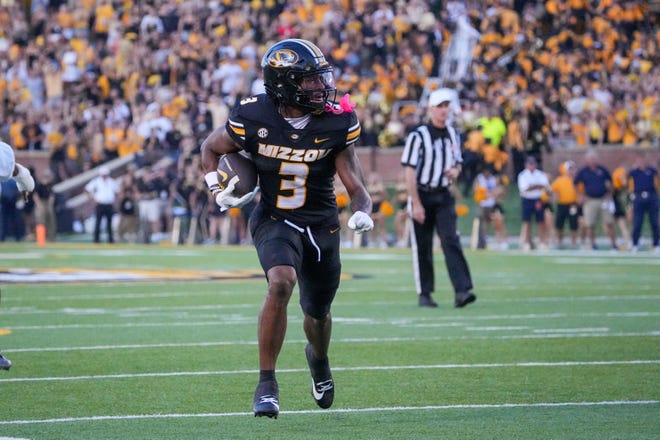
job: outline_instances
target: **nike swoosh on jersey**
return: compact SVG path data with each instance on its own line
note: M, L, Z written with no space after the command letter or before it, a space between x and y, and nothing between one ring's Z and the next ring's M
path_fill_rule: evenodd
M340 230L341 228L339 227L335 229L330 229L330 233L333 234Z
M329 137L327 138L322 138L320 139L315 137L314 142L316 144L318 144L326 141L330 139Z
M313 384L312 391L313 396L317 401L323 398L326 391L333 389L334 385L332 379L325 381L317 383L312 379Z

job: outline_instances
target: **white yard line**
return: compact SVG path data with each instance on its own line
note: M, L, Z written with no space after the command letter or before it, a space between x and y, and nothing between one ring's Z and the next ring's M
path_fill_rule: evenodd
M467 409L471 410L494 409L536 408L595 407L658 405L660 401L656 400L644 400L634 401L620 400L620 401L568 402L524 403L475 404L439 405L356 408L341 408L320 410L304 410L280 411L280 415L344 413L394 412L407 411L418 411L422 410L429 411L456 410ZM225 412L227 413L153 414L129 415L108 415L98 416L24 420L12 420L0 421L0 425L20 425L66 423L105 421L113 421L150 419L212 418L244 416L252 416L253 412Z
M536 320L582 318L632 319L643 318L651 318L660 316L660 312L652 312L641 311L637 312L604 312L570 313L486 315L464 316L412 317L399 317L388 320L379 320L371 318L343 318L337 315L332 319L337 323L356 325L393 325L401 327L463 327L474 321L523 320ZM14 331L27 331L85 329L161 327L194 327L217 326L241 324L253 324L257 321L254 315L244 315L232 314L230 315L216 315L205 317L211 321L183 321L147 322L92 324L65 324L1 326L0 327ZM529 329L529 326L490 326L486 327L466 327L470 331L522 330ZM554 331L563 331L571 333L582 333L582 330L570 329L558 329ZM301 319L291 316L290 321L295 323ZM599 328L599 331L606 331L606 328ZM444 321L438 324L437 320Z
M418 336L410 337L375 338L341 338L333 339L333 343L363 343L420 342L462 340L505 340L528 339L552 339L626 337L653 337L660 336L660 330L655 331L643 332L597 333L552 334L505 335L497 336L492 335L482 336L442 336L422 337ZM54 347L3 348L3 354L11 353L76 351L103 350L148 349L198 347L225 346L257 345L257 340L247 341L224 341L167 343L111 345ZM287 340L287 343L296 344L306 344L307 340L300 339L296 340Z
M223 294L230 293L238 294L242 292L238 290L230 291L224 290L221 292L206 291L198 292L181 292L183 291L173 292L143 293L98 294L64 295L53 295L45 297L37 297L39 301L95 300L115 300L161 298L179 298L184 297L188 298L192 296L212 296L216 297ZM16 297L11 300L18 301L35 302L35 297Z
M652 266L660 264L660 258L631 259L626 257L622 258L619 256L612 256L608 257L600 256L596 258L566 257L562 257L554 258L550 261L555 264L582 265L645 265Z
M143 312L166 312L197 311L243 309L252 309L260 307L255 303L245 303L241 304L209 304L193 306L148 306L117 308L92 307L88 308L65 308L49 310L43 310L30 307L3 307L1 314L16 315L43 315L54 314L58 315L65 314L125 314ZM480 298L479 302L492 302L501 303L508 302L531 303L562 303L575 304L581 302L603 302L624 301L628 302L635 301L660 300L660 294L654 295L607 295L576 297L511 298ZM399 307L404 304L409 306L409 302L391 301L379 301L370 304L374 306L395 306ZM364 306L364 302L357 303L338 300L335 303L334 308L349 307L356 305ZM632 312L636 313L649 313L647 312Z
M85 329L123 328L162 327L199 327L212 326L235 325L241 323L255 324L257 319L253 316L247 317L236 317L218 316L216 320L212 321L202 321L192 322L180 321L147 323L134 323L112 324L73 324L51 325L27 326L0 326L3 328L14 331L23 331L32 330L36 331L45 330L49 331L56 330Z
M69 307L60 309L48 310L42 310L29 307L13 307L5 308L6 313L12 315L20 314L27 315L33 314L38 315L46 315L50 314L59 315L65 314L74 315L94 315L111 314L124 315L134 313L157 312L164 312L169 313L187 311L229 310L232 309L259 309L259 304L212 304L210 305L186 306L160 306L148 307L108 308L97 307L83 308L85 307L77 308Z
M553 362L534 362L500 363L452 364L418 365L372 366L348 367L333 367L333 372L342 371L386 371L409 370L450 369L497 368L566 367L629 365L660 365L660 360L629 360L625 361L575 361ZM206 376L248 374L256 374L259 370L220 370L216 371L198 371L155 373L146 373L98 375L64 376L25 378L14 378L0 379L0 383L68 381L120 379L173 377L190 376ZM302 369L286 369L278 370L278 373L299 373L309 371Z

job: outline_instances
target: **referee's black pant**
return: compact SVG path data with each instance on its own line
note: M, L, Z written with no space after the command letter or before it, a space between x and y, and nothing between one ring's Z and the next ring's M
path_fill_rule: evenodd
M108 239L108 243L114 243L113 233L112 228L112 217L114 212L112 204L100 204L100 203L96 205L96 215L94 233L94 242L99 244L100 240L101 224L103 218L107 219L106 220L106 227Z
M457 220L454 197L447 189L428 191L419 191L420 199L425 209L425 220L424 224L413 221L413 227L411 231L411 242L413 257L413 267L417 294L431 294L435 289L435 283L433 253L433 247L434 229L438 233L445 259L446 267L455 293L471 291L473 287L469 268L463 253L457 230Z

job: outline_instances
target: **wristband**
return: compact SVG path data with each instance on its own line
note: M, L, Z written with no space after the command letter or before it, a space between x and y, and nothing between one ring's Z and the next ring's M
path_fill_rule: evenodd
M211 171L213 172L208 172L204 177L208 187L210 188L214 185L219 185L218 176L217 171Z

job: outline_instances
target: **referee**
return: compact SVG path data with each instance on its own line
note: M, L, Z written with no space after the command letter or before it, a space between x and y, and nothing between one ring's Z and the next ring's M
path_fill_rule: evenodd
M456 225L455 199L448 188L460 173L462 160L460 138L453 127L446 123L451 113L450 106L454 90L442 88L431 93L428 102L431 123L422 125L413 130L407 137L401 161L404 168L405 180L408 193L408 212L413 220L413 227L411 231L411 241L413 256L413 267L419 307L438 307L431 295L435 286L433 252L434 228L439 235L447 269L455 294L455 307L462 307L476 300L476 296L471 291L473 286L468 265L463 253Z

